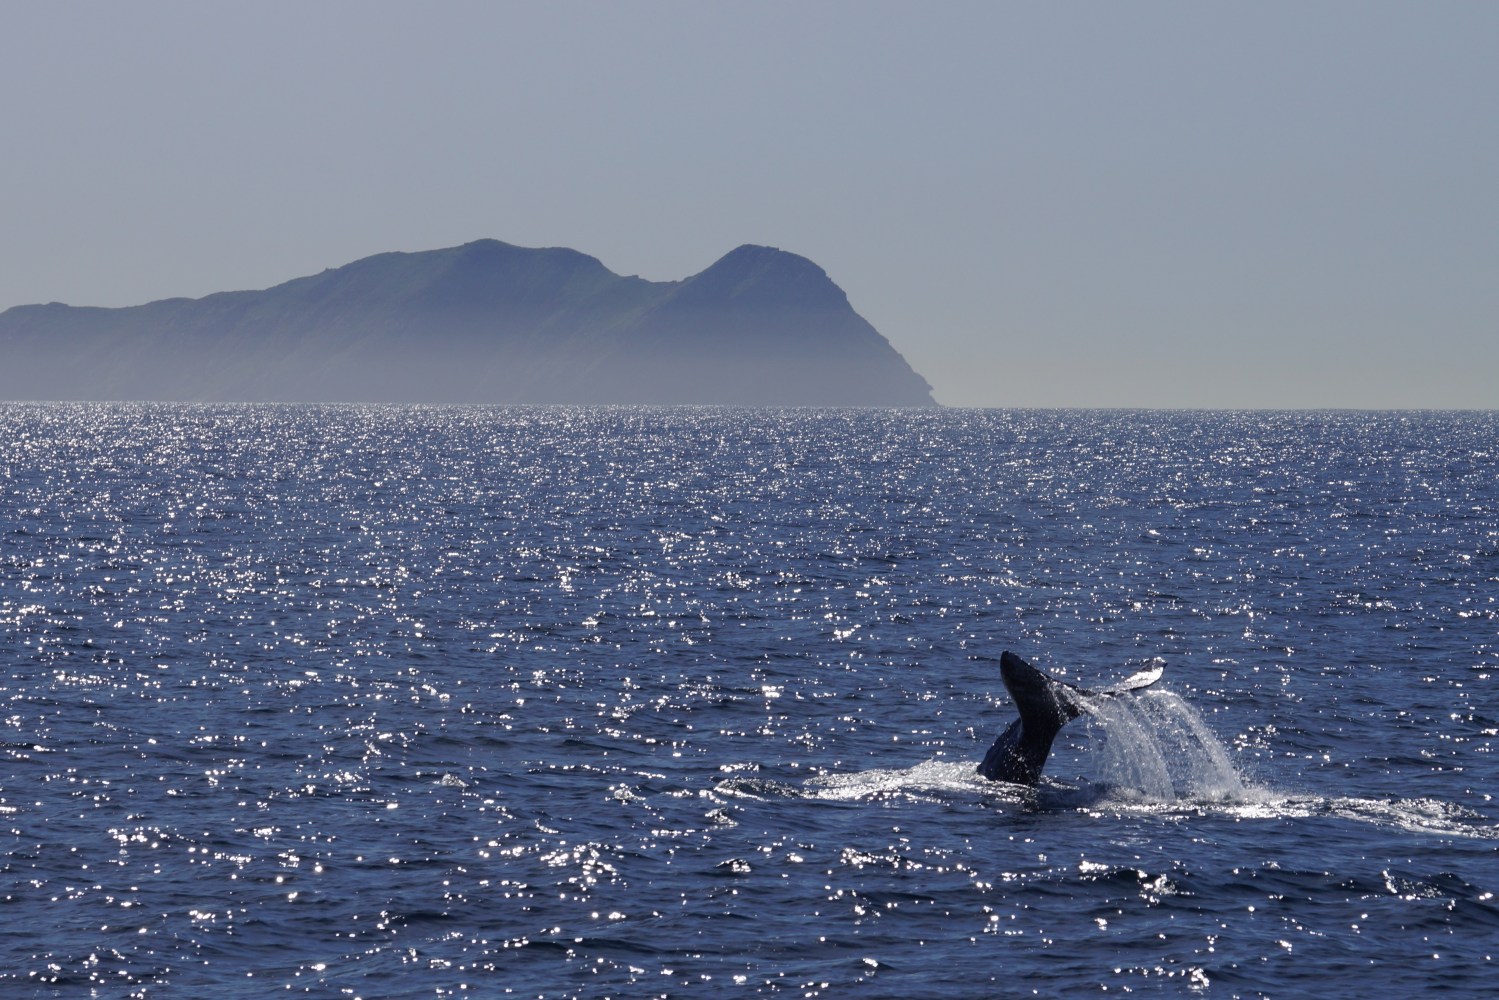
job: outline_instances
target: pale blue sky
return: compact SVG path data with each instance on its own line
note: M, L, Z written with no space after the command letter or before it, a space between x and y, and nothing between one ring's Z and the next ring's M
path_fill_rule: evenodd
M776 245L817 261L949 404L989 406L1499 407L1499 4L1488 2L1019 3L677 2L21 2L0 0L0 308L42 300L107 306L273 284L381 251L431 249L488 236L527 246L571 245L621 273L666 280L694 274L742 242Z

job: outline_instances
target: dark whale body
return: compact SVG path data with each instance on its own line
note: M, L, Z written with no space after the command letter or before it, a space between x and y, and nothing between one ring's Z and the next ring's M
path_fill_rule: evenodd
M1000 734L977 769L987 779L1032 786L1037 783L1051 751L1055 739L1062 726L1088 711L1090 700L1144 689L1160 679L1164 668L1155 666L1129 677L1120 685L1105 691L1088 691L1048 676L1009 651L1001 656L1001 675L1006 688L1015 702L1020 717Z

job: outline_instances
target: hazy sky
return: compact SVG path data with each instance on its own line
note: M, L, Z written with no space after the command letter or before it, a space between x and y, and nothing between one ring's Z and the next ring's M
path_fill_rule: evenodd
M0 308L42 300L105 306L268 285L386 250L433 249L487 236L526 246L567 245L598 257L614 271L661 280L689 276L744 242L774 245L817 261L950 405L1499 407L1499 2L1264 2L574 2L0 2Z

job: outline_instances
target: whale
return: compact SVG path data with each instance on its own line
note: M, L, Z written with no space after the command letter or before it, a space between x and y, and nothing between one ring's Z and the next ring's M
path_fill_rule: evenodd
M1050 754L1056 737L1066 723L1090 711L1097 699L1120 696L1149 687L1160 679L1164 671L1163 665L1157 664L1136 673L1107 690L1088 690L1049 676L1010 651L1003 651L1000 664L1001 678L1020 716L999 734L976 771L989 780L1032 786L1037 784Z

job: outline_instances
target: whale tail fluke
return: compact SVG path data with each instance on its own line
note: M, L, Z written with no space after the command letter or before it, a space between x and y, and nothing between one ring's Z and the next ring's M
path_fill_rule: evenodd
M1020 717L1000 734L977 770L986 779L1028 785L1036 784L1048 758L1056 736L1066 723L1089 711L1089 700L1101 696L1115 696L1141 690L1157 682L1163 674L1163 666L1159 664L1138 672L1110 689L1095 692L1086 690L1049 676L1008 651L1001 656L1001 674L1003 682L1015 703Z
M1159 681L1164 673L1164 664L1158 660L1150 666L1137 672L1113 687L1097 693L1109 696L1115 696L1129 693L1147 688Z

